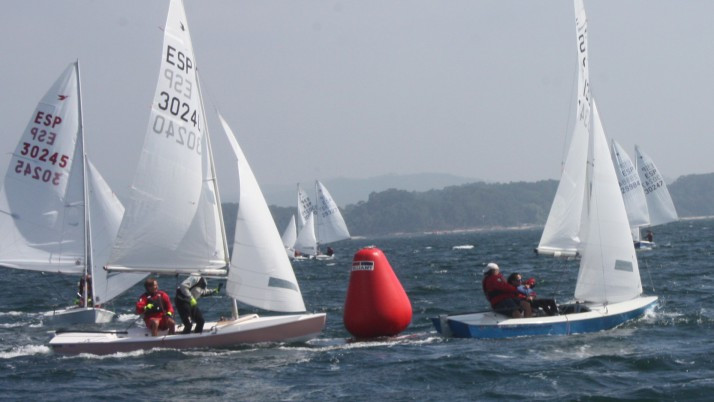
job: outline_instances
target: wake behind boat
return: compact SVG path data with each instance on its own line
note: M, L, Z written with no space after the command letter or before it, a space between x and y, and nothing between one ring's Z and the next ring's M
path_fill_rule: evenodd
M172 275L197 273L203 275L227 278L226 292L233 300L232 319L216 323L208 323L203 334L148 336L147 330L137 328L126 331L58 331L49 344L56 353L107 353L163 347L182 348L235 346L243 343L301 341L317 336L324 328L326 317L324 313L307 314L300 289L267 205L253 173L231 129L219 113L219 118L230 146L240 192L232 256L230 261L210 140L191 41L182 0L171 0L166 21L160 72L143 147L131 191L131 196L106 269L123 272L153 272ZM261 317L254 314L238 316L237 301L268 311L301 314Z
M579 68L577 117L562 175L537 251L540 254L571 258L579 256L579 271L575 287L574 302L559 308L559 315L543 317L514 318L491 312L443 316L432 319L435 328L442 334L462 337L491 338L532 335L564 335L610 329L641 315L657 303L657 296L643 296L637 258L630 233L628 217L596 104L590 95L587 49L587 24L583 0L575 0L576 32Z

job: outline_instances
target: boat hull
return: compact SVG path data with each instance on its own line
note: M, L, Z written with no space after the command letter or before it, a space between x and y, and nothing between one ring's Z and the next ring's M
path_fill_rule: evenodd
M625 322L643 315L645 311L654 307L657 302L657 296L647 296L624 302L610 304L606 306L594 306L585 304L591 311L553 316L514 319L492 312L484 312L431 318L437 331L443 335L464 338L477 338L486 339L541 335L565 335L595 332L611 329Z
M635 241L634 244L635 249L638 250L642 251L647 250L651 250L655 247L655 243L648 241L642 240L640 241Z
M71 307L61 310L57 310L47 314L43 319L43 321L46 325L57 326L92 324L100 324L110 322L116 318L116 316L114 312L100 308L84 307Z
M326 319L325 313L261 317L254 314L241 317L236 320L206 323L204 333L181 334L169 335L165 333L153 338L146 328L132 328L126 331L110 331L82 332L58 331L49 344L55 353L64 354L76 354L85 353L102 355L123 352L156 348L186 349L199 348L222 348L246 344L269 342L303 342L318 336L324 328Z

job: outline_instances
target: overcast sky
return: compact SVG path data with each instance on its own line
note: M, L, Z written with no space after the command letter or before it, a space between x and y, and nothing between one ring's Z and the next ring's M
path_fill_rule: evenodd
M432 1L407 0L301 1L184 0L207 110L217 107L231 125L261 185L307 183L339 177L364 178L385 174L437 172L504 182L559 178L563 150L573 122L576 81L576 52L573 1L569 0L531 1L494 0ZM87 153L119 196L125 196L132 180L145 133L158 72L168 0L3 0L0 16L0 109L2 116L0 168L4 174L13 151L38 101L71 61L80 59ZM649 154L666 177L714 172L714 136L711 129L714 118L714 1L636 0L587 1L591 87L607 133L632 154L637 143ZM222 161L224 141L213 139L220 176L228 164ZM220 125L209 119L212 138L221 138ZM235 197L222 183L223 198Z

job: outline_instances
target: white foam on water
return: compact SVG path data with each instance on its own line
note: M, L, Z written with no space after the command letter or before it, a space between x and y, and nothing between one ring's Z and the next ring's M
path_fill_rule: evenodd
M0 317L7 316L21 316L26 315L29 313L17 311L10 311L8 312L0 312Z
M13 348L8 351L4 351L0 352L0 359L9 359L24 356L28 356L46 354L50 354L51 350L48 346L44 345L25 345L19 346Z
M453 250L469 250L474 248L474 245L468 244L464 244L466 245L457 245L452 247Z

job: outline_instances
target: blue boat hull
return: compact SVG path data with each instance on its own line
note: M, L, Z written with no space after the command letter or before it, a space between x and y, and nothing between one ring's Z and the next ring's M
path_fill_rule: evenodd
M542 317L514 319L499 315L492 312L478 313L432 318L433 323L437 331L443 335L464 338L507 338L521 336L546 335L565 335L594 332L611 329L623 323L641 316L649 309L653 308L657 302L657 297L642 297L631 301L593 308L590 312L575 313L549 317Z

